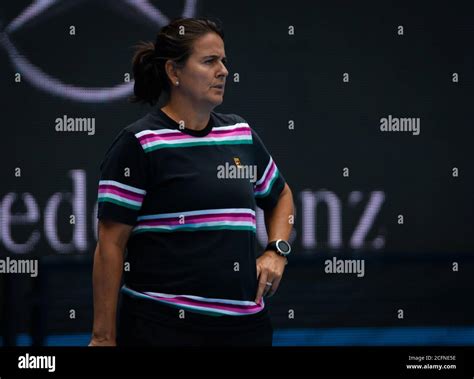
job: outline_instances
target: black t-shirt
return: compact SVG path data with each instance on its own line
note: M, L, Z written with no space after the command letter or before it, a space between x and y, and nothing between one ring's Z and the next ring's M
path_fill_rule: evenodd
M270 210L274 208L285 185L284 178L256 132L238 115L212 112L207 126L199 131L183 128L156 106L150 113L122 130L109 148L100 167L98 218L110 220L134 226L127 244L127 260L130 266L124 273L124 291L134 296L146 298L177 307L211 315L244 315L256 313L263 309L264 301L257 305L254 301L257 292L256 253L257 249L255 207Z

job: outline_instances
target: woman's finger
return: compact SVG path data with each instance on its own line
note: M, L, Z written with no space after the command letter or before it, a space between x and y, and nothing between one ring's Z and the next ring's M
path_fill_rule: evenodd
M262 270L260 276L260 280L259 278L257 293L255 301L257 303L259 303L262 296L264 292L266 286L267 278L267 272L266 270Z
M275 277L273 281L273 285L272 285L271 289L267 295L269 297L273 296L277 290L279 286L280 282L282 278L282 276L278 277Z

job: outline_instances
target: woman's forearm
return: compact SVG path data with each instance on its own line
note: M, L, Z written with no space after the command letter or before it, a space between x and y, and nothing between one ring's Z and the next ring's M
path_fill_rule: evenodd
M279 239L288 240L290 236L293 225L294 213L294 206L292 192L287 185L281 194L277 205L269 212L265 212L264 216L268 238L268 241L273 241Z
M123 269L124 255L123 249L112 243L98 243L94 255L93 280L94 316L93 331L93 338L99 341L115 341L116 335L116 314L119 289L121 281Z

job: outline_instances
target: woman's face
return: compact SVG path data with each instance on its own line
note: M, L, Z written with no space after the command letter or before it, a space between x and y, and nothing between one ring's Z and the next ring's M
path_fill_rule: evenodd
M179 86L179 90L184 95L190 98L193 103L211 109L221 104L223 101L225 81L229 73L225 66L226 60L224 47L224 43L220 36L214 33L209 33L194 41L193 52L189 57L184 67L178 70ZM222 88L216 88L219 84Z

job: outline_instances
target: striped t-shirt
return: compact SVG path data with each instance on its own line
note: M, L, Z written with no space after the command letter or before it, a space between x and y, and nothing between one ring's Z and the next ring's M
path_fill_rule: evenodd
M247 315L263 310L264 302L254 303L257 291L256 255L257 249L255 207L273 210L286 181L259 137L243 118L234 114L211 113L208 125L200 131L183 128L156 105L150 113L122 130L109 148L101 165L98 200L98 218L128 224L134 227L127 243L127 268L124 272L124 292L130 295L148 299L190 311L212 315Z

